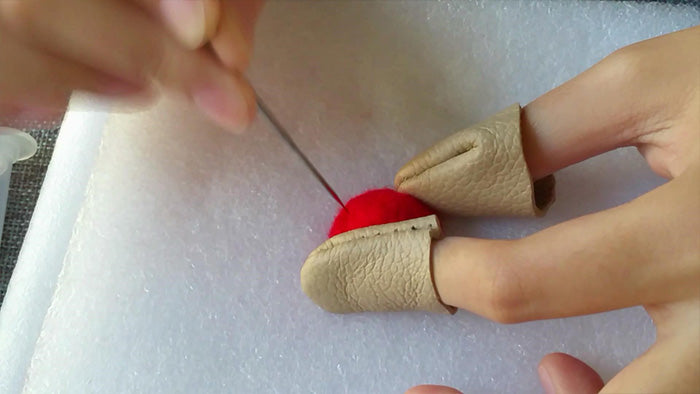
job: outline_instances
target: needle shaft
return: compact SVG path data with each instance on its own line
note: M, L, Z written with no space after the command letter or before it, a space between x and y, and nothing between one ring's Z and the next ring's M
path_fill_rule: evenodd
M286 143L293 150L315 177L340 206L347 211L347 209L333 188L329 184L308 158L296 144L282 124L278 120L264 102L260 96L256 95L257 104L261 112L273 126L273 127Z

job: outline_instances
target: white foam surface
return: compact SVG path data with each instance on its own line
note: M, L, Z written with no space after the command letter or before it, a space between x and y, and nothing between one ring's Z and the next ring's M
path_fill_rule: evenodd
M84 99L76 97L72 103L62 125L60 136L57 140L51 162L46 174L29 228L0 311L0 393L21 393L26 372L31 361L44 318L49 308L77 216L84 202L86 187L98 149L107 114L80 110L91 106Z
M3 392L200 392L363 393L400 392L418 383L450 384L468 392L539 392L535 366L545 353L563 350L583 359L609 378L653 342L654 328L642 310L637 308L584 317L502 326L463 311L452 317L416 313L333 315L318 309L299 289L299 267L308 253L322 241L336 207L317 182L263 119L244 138L223 134L182 103L166 100L147 112L109 115L98 148L74 141L73 153L93 147L94 165L76 170L82 163L66 161L67 144L55 159L0 318L0 357L8 363ZM696 9L652 4L597 2L302 2L270 2L261 20L252 78L259 92L308 155L345 199L366 189L391 184L394 172L411 156L446 135L516 101L525 103L582 71L614 49L636 41L698 23L700 15ZM558 172L558 201L546 218L448 220L447 229L453 234L494 237L520 237L560 221L624 202L661 183L633 151L623 149ZM77 170L90 173L84 192L76 194L67 181ZM48 231L58 238L44 246ZM85 123L83 133L97 124ZM63 130L60 141L71 139Z

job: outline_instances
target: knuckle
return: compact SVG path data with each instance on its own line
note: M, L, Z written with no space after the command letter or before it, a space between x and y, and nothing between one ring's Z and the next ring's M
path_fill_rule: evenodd
M515 269L511 265L502 263L496 270L490 285L490 295L488 299L487 318L500 323L507 324L517 323L525 321L526 317L525 313L527 305L526 295L523 289L521 280Z
M640 53L640 48L633 45L618 49L603 59L597 66L601 72L608 76L609 80L616 81L620 81L626 83L633 79L637 78L644 73L644 64L643 57Z

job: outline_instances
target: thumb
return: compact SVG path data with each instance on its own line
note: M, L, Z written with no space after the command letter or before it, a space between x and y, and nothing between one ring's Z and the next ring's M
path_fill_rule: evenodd
M544 357L541 361L538 367L538 372L542 386L546 394L580 393L580 394L597 393L603 388L604 383L600 376L589 366L578 359L563 353L553 353Z
M130 0L156 18L161 20L181 45L191 50L200 48L215 36L220 23L221 5L219 0Z

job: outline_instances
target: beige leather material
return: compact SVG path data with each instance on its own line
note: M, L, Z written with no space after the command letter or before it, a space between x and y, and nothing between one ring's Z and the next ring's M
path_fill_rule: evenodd
M413 195L435 208L446 213L468 216L512 215L517 216L541 216L554 201L554 179L551 175L536 182L532 181L523 153L520 129L520 106L515 104L478 124L451 135L415 157L399 170L395 178L395 186L398 191Z
M456 308L444 305L440 300L433 283L431 260L431 241L443 236L437 217L432 215L416 219L357 229L330 238L310 254L301 270L301 286L306 295L325 310L336 313L346 313L368 311L386 311L419 310L444 313L455 313Z

